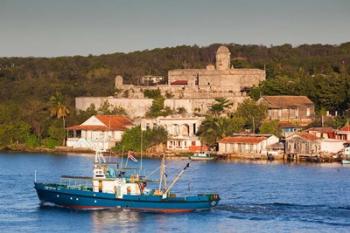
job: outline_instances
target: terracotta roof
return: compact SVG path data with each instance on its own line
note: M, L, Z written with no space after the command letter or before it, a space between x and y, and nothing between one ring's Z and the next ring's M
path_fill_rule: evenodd
M336 132L334 131L336 130L331 127L311 127L313 128L309 128L305 130L306 132L315 131L322 133L331 133Z
M125 130L127 127L128 126L132 125L132 121L127 117L126 116L114 115L96 115L96 119L97 118L102 122L109 128L113 130Z
M305 132L299 132L295 134L306 140L310 141L314 141L318 139L315 135Z
M350 131L350 125L345 125L345 126L339 129L341 131Z
M189 151L193 152L208 151L208 146L196 146L192 145L189 147Z
M257 144L261 142L266 139L267 139L267 137L263 137L259 136L256 137L252 136L236 136L234 137L226 137L220 140L220 143L236 143L253 144Z
M304 96L263 96L262 98L268 103L268 107L273 108L289 108L308 105L313 105L313 103L308 97Z
M66 128L69 130L84 130L99 131L118 130L122 131L127 129L128 126L132 125L132 122L128 117L116 115L96 115L95 117L99 120L104 124L104 126L98 125L77 125Z
M188 81L186 80L176 80L172 82L171 81L171 85L188 85Z

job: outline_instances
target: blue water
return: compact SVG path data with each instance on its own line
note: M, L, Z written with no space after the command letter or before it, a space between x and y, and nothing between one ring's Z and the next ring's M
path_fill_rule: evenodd
M7 153L0 153L0 232L202 232L350 232L350 167L345 167L341 165L296 165L264 163L204 162L192 162L190 168L176 187L176 191L184 194L191 193L218 192L222 198L220 205L211 211L169 215L161 214L142 213L124 210L80 211L60 208L52 206L40 206L33 186L34 170L38 170L38 179L42 181L57 181L60 175L90 175L93 159L92 155L58 155ZM181 160L167 161L170 178L185 165L186 161ZM159 166L159 160L144 160L143 165L148 173ZM138 165L129 162L129 165Z

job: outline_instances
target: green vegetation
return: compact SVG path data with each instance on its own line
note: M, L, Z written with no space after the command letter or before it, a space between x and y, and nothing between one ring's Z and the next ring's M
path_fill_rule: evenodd
M121 142L116 145L117 146L112 149L119 152L125 152L130 150L139 152L141 151L141 128L142 127L138 126L127 130L123 135L122 140ZM148 130L142 132L142 141L143 147L142 149L145 150L155 145L161 144L162 143L166 143L167 139L167 132L164 128L160 127L158 127L151 129L146 129Z
M165 107L164 104L165 99L161 95L159 96L154 97L152 104L149 110L146 114L147 117L151 117L166 116L172 114L173 112L169 107Z
M226 99L221 98L216 100L212 105L209 110L210 113L213 113L213 109L216 109L215 114L206 116L206 118L200 126L198 134L203 142L208 145L213 146L219 140L226 136L243 131L244 129L248 129L252 132L256 132L258 128L262 123L266 116L267 112L266 106L261 105L257 104L252 100L246 100L238 106L238 107L235 113L229 112L225 116L221 115L230 104ZM265 125L263 129L266 127Z
M218 116L223 113L224 113L226 109L227 109L233 105L230 101L225 98L215 98L215 103L211 105L210 109L209 110L214 116Z
M279 121L275 120L271 120L273 121L264 121L261 125L259 129L259 132L263 134L273 134L279 137L280 135L281 137L281 130L279 126Z
M242 118L234 116L232 117L215 117L207 116L205 120L202 123L199 129L198 134L200 136L201 140L203 143L208 145L213 146L217 141L226 136L232 135L232 133L239 132L243 129L245 120Z

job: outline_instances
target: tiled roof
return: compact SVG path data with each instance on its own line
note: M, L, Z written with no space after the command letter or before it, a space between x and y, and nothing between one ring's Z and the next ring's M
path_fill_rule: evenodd
M103 123L109 128L113 130L125 130L127 127L128 126L132 124L131 120L127 117L126 116L114 115L96 115L96 118L100 120Z
M188 81L186 80L178 80L171 82L171 85L188 85Z
M69 130L82 130L99 131L118 130L122 131L127 129L128 126L132 125L131 121L128 117L116 115L96 115L95 117L105 125L77 125L66 128Z
M289 108L308 105L313 105L313 103L308 97L304 96L263 96L262 98L267 102L269 107L272 108Z
M335 129L334 129L330 127L311 127L313 128L309 128L305 130L306 132L315 131L322 133L331 133L335 132Z
M295 134L306 140L310 141L314 141L318 139L315 135L307 133L308 132L299 132Z
M257 144L267 139L267 137L257 136L236 136L234 137L226 137L221 140L220 139L220 143L236 143L253 144Z
M344 127L340 128L340 131L350 131L350 125L345 125Z

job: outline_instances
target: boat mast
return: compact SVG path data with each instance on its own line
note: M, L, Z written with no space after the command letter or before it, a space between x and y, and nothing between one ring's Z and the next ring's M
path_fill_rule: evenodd
M141 147L140 158L141 156L140 163L140 173L141 175L142 170L143 166L142 168L143 164L141 163L143 163L142 159L143 161L143 133L142 126L140 127L141 129Z
M167 195L176 183L181 177L187 168L189 167L190 163L187 163L186 165L179 173L174 179L167 189L166 190L163 195L163 198L166 198Z
M159 190L166 189L166 181L165 166L165 155L163 155L161 162L160 171L160 175L159 188L158 188Z

